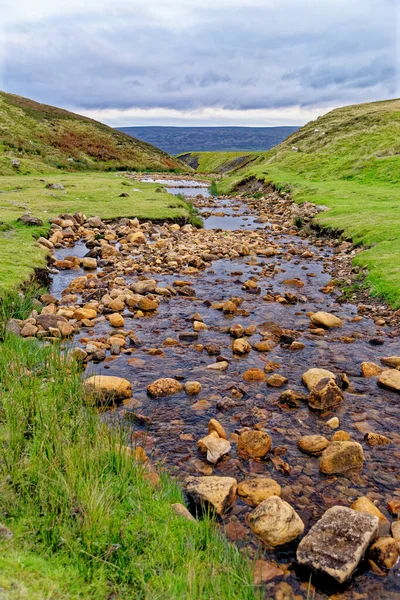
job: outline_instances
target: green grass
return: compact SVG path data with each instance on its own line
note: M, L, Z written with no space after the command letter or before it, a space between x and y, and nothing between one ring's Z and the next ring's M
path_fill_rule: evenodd
M319 215L316 219L319 224L343 232L344 238L351 238L355 244L367 247L354 260L355 264L368 268L367 282L373 294L384 297L397 309L400 305L400 100L387 101L346 107L333 111L302 128L277 147L265 153L254 153L252 162L243 168L232 170L218 184L219 193L227 193L235 189L238 184L251 177L274 184L279 189L289 191L295 201L300 203L308 201L327 206L330 210ZM214 173L217 166L226 162L225 153L214 153L206 158Z
M49 229L48 219L62 213L84 212L88 216L98 215L103 218L134 217L141 219L187 219L197 226L202 226L192 207L185 202L169 194L157 184L138 182L126 179L115 173L64 173L45 175L45 183L40 176L0 176L0 219L4 225L0 233L0 295L15 289L31 277L36 267L43 267L46 263L46 255L35 242L35 238L45 234ZM44 221L44 227L30 227L17 222L18 217L27 210ZM65 190L46 189L46 182L63 184ZM120 197L120 193L127 193L128 197ZM162 190L156 192L157 187Z
M209 518L192 523L174 514L170 505L175 502L183 502L182 491L168 476L162 474L160 485L155 487L147 480L142 466L116 449L116 444L125 444L130 435L123 427L108 428L85 400L79 370L75 364L64 359L58 347L45 347L37 342L8 335L0 348L0 521L12 530L14 537L8 541L0 540L0 586L8 599L84 599L187 600L251 600L257 597L252 584L251 565L235 546L228 543Z
M189 168L175 158L143 141L138 140L91 119L54 107L41 104L20 96L0 92L0 175L10 175L17 171L22 174L35 174L61 170L71 171L94 170L139 170L189 172ZM12 160L19 160L19 166L13 166Z
M183 162L185 156L189 156L193 159L197 159L198 165L196 171L199 173L221 173L228 172L234 169L236 170L246 165L247 165L262 153L256 152L230 151L232 152L194 152L178 155L178 158L182 157Z

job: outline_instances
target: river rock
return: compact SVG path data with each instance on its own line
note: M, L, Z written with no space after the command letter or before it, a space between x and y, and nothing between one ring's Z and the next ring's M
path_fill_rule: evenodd
M395 521L397 522L393 522L391 526L391 532L394 539L399 543L399 548L400 546L400 521Z
M372 446L387 445L391 443L391 440L387 437L383 435L377 433L371 432L367 432L364 437L365 442L369 445Z
M90 217L87 222L89 227L94 228L101 228L103 225L103 223L99 216L92 216L94 217Z
M221 457L226 454L231 450L231 446L228 440L219 437L215 431L213 431L203 438L198 441L198 446L201 452L207 452L207 461L212 464L216 464Z
M144 295L148 293L154 292L157 286L157 284L155 280L149 279L147 280L142 280L135 283L130 286L130 290L131 288L133 292L137 294Z
M85 257L83 257L81 262L82 266L85 270L93 270L97 269L97 261L95 258Z
M315 410L324 411L329 409L331 410L338 407L344 399L344 395L336 383L329 378L323 378L311 390L308 400L309 406Z
M363 377L372 377L377 376L381 374L383 370L380 366L372 362L365 362L361 363L361 370Z
M258 368L249 368L243 375L243 379L248 382L262 382L266 380L266 376L264 372L262 370Z
M224 371L228 369L229 365L230 364L226 361L218 361L218 362L211 364L206 367L207 370L218 371Z
M312 368L305 372L302 376L302 380L310 392L316 386L318 382L325 378L328 378L334 381L336 376L331 372L327 370L323 369L316 368Z
M388 369L381 374L378 380L378 385L387 389L393 391L400 393L400 371L393 369Z
M321 454L325 448L329 445L329 441L324 436L318 435L307 435L301 437L298 441L298 445L301 450L309 454L316 456Z
M278 388L281 387L288 382L287 378L277 373L274 374L267 378L267 385Z
M339 318L332 314L327 312L321 311L317 311L319 312L314 313L310 316L310 320L314 325L329 328L335 328L343 326L343 322Z
M361 445L356 442L332 442L323 452L320 459L320 471L325 474L333 474L344 473L355 468L361 468L363 464L363 451Z
M160 378L147 386L147 392L150 397L155 398L170 396L180 392L183 390L183 386L180 382L175 379L171 378Z
M298 563L318 572L328 575L340 583L343 583L349 579L357 567L369 545L376 537L378 531L379 521L377 517L364 514L342 506L334 506L325 512L321 519L315 524L301 541L297 549L296 557Z
M271 448L272 444L271 438L267 432L249 429L242 432L239 437L238 444L238 453L243 456L254 458L261 458L265 457Z
M284 501L278 496L273 496L261 502L253 512L249 514L247 520L254 534L262 540L268 547L277 547L288 543L294 540L304 532L304 523L294 509L288 503Z
M183 504L179 503L175 503L171 505L171 507L172 511L177 515L191 522L196 522L196 520L193 516Z
M20 335L23 337L34 337L37 333L39 330L35 323L29 321L25 323L20 331Z
M256 478L247 479L239 483L237 490L237 494L248 504L251 506L256 506L272 496L281 496L281 487L278 482L270 478L264 477L254 477Z
M236 304L235 303L231 301L228 301L223 304L222 310L224 314L232 314L236 313L238 309Z
M78 321L90 320L94 319L97 315L97 311L91 308L78 308L80 309L76 309L72 317Z
M143 297L138 301L138 305L139 309L145 312L149 312L154 311L158 308L158 303L155 301L147 297Z
M388 357L385 357L381 358L381 363L386 366L395 369L400 369L400 356L392 356Z
M220 516L224 514L230 507L233 503L236 497L237 483L236 479L229 477L206 476L204 477L188 477L185 482L185 491L190 500L203 511L206 512L210 509Z
M382 537L379 537L369 550L369 560L371 561L381 569L390 570L396 563L399 557L400 553L398 542L390 536L386 536Z
M199 394L202 388L202 386L200 382L196 381L189 381L184 384L184 388L187 395L192 396Z
M123 327L125 322L123 316L118 313L111 313L108 318L109 322L112 327L120 328Z
M354 501L350 508L357 511L377 517L381 521L387 521L385 515L373 504L371 500L365 496L363 496Z
M219 437L223 439L227 439L227 435L225 430L218 420L211 418L208 424L208 431L209 433L214 432L216 432Z
M332 442L339 441L351 441L351 437L349 433L342 430L338 430L340 431L335 432L331 439Z
M87 392L98 394L106 400L110 400L121 401L132 396L132 385L128 380L118 377L113 376L95 375L85 380L84 385Z
M336 429L339 427L340 423L338 418L336 417L331 417L326 423L326 425L332 429Z
M232 326L229 331L231 336L235 338L242 338L242 337L244 333L244 329L242 325L238 323Z
M242 338L238 338L233 342L232 349L234 354L240 355L244 355L250 352L251 350L251 346L246 340Z

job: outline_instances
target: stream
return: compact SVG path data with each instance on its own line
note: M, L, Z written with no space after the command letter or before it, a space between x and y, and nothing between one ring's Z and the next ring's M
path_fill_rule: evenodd
M118 418L131 427L132 443L143 445L152 461L161 465L182 482L188 475L218 475L235 477L239 482L250 475L261 474L275 479L282 487L282 498L294 507L304 522L306 531L331 507L338 504L349 507L359 496L368 496L388 518L387 501L400 497L399 394L378 388L375 377L361 377L361 362L370 361L379 364L382 357L400 356L400 339L391 335L390 327L380 327L368 316L358 320L357 306L337 303L337 294L321 291L332 279L327 267L336 258L331 247L313 246L299 236L273 231L272 220L263 218L243 201L236 198L211 198L205 183L160 179L173 195L182 194L197 205L204 219L204 235L224 236L241 231L250 241L253 235L265 235L265 245L272 239L282 250L274 256L244 256L214 260L206 269L177 275L149 270L146 274L164 288L181 279L197 292L195 298L178 295L162 298L157 311L138 319L127 308L123 313L125 321L124 330L133 330L138 341L125 353L110 355L100 363L89 363L85 374L108 374L128 379L133 384L133 398L102 417L111 419ZM261 558L279 567L283 573L264 584L266 598L281 600L307 599L309 576L295 565L296 542L272 551L263 548L248 526L245 516L254 509L237 497L232 509L221 518L220 526L229 538L253 558ZM207 423L215 417L229 434L262 423L272 438L274 452L289 468L283 470L271 460L245 460L236 454L236 446L215 465L209 465L196 442L207 434ZM325 423L332 415L339 418L341 428L364 447L364 465L361 472L329 476L320 473L318 458L304 453L298 448L297 441L303 435L318 434L331 438L334 432ZM291 407L281 401L282 392L289 389L303 395L306 390L300 378L311 366L347 374L351 384L344 394L346 400L333 412L322 415L311 410L306 402ZM363 561L347 585L336 588L317 578L315 599L356 600L371 598L394 600L400 598L400 572L399 563L384 577L376 576ZM266 353L254 350L241 357L232 355L229 327L238 322L246 327L272 321L285 330L287 337ZM162 377L173 377L182 381L199 381L202 387L200 395L191 397L182 392L171 397L150 399L146 391L148 384ZM288 378L288 383L279 389L265 383L244 381L243 374L250 368L263 369L268 362L277 364L274 371ZM315 335L310 329L309 311L327 311L343 319L343 328L329 330L323 335ZM101 319L92 327L81 330L73 343L84 348L88 339L107 337L111 333L108 321ZM64 270L54 276L50 293L59 298L74 278L86 273L82 270ZM81 240L74 247L55 250L55 258L84 257L89 250ZM234 297L244 299L235 315L229 316L211 306ZM390 445L371 447L363 442L366 432L377 432L391 439ZM298 300L293 304L262 300L266 295L294 293ZM206 367L215 361L215 355L227 358L230 367L225 371L211 371ZM193 333L191 318L198 312L209 329ZM289 348L294 339L303 343L305 348L295 351ZM253 278L257 283L257 289L244 289L244 283ZM136 281L138 277L125 275L126 285ZM258 332L251 336L251 342L263 339ZM291 253L291 249L301 247L302 253ZM207 347L215 347L213 354L206 351ZM292 282L301 280L301 288Z

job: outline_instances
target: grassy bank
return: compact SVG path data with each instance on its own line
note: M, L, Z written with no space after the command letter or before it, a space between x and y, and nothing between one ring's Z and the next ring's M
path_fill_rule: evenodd
M144 467L116 449L116 444L127 444L129 434L121 427L110 430L85 400L81 384L81 375L75 363L65 361L57 347L45 347L36 342L8 335L0 346L0 521L14 533L12 539L5 539L0 535L0 587L8 600L81 599L188 599L250 600L256 597L253 587L250 564L242 557L237 548L227 542L209 519L192 523L172 513L171 504L184 501L180 489L164 474L157 486L147 478ZM28 307L19 300L12 311L10 303L3 305L3 320L10 314L25 316Z
M46 255L34 241L48 230L48 219L62 213L84 212L88 216L98 215L103 218L136 217L143 219L165 219L192 218L191 207L183 201L169 194L160 185L149 183L141 183L127 179L115 173L57 173L57 175L49 174L44 177L32 176L22 176L0 177L0 294L15 289L22 283L30 278L35 267L45 266ZM33 215L43 219L44 227L33 227L20 224L17 220L25 211L31 211ZM64 190L46 188L46 183L59 183L64 186Z
M400 100L394 100L346 107L333 111L302 128L277 147L268 152L254 155L254 160L243 168L236 168L223 177L218 183L220 193L230 192L241 182L250 177L273 183L279 188L288 189L296 202L310 201L330 208L316 218L321 225L344 231L344 236L367 248L356 257L355 263L368 267L368 282L374 295L382 295L396 308L400 306L400 122ZM207 163L212 166L212 171L226 162L225 153L215 153L213 157L207 156Z

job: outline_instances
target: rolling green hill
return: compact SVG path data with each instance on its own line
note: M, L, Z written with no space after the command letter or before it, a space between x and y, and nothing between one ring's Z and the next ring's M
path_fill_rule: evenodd
M61 169L71 171L94 170L138 170L165 171L189 171L192 170L177 159L154 147L93 120L55 107L44 105L16 95L0 92L0 175L49 173Z
M267 152L247 154L245 166L240 164L240 153L236 157L237 164L227 173L226 167L233 157L225 153L192 153L190 157L198 160L197 171L221 173L217 188L221 194L234 190L241 182L251 178L275 184L277 188L289 190L294 200L300 203L307 200L330 208L316 218L320 224L342 231L344 236L367 248L356 257L355 262L369 269L368 281L375 294L384 296L396 307L400 306L400 99L350 106L337 109L309 123L286 139L283 143Z

